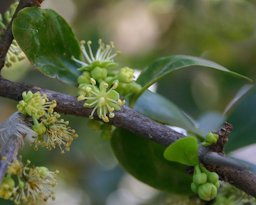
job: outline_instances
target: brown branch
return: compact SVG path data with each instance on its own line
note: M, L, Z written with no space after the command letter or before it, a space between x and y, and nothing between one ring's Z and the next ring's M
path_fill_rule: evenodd
M208 148L200 147L199 154L200 161L212 170L217 172L222 179L234 185L240 189L253 196L256 196L256 176L250 171L248 166L237 162L237 161L214 152L210 151ZM117 127L126 129L145 138L166 146L184 136L163 125L155 122L148 118L125 106L123 106L121 110L115 113L115 117L108 122ZM56 110L61 113L88 117L92 111L83 107L82 103L77 101L75 97L57 92L36 87L25 84L12 82L0 77L0 96L17 100L21 100L21 93L26 90L37 91L44 93L46 93L49 99L55 99L57 102L57 106Z
M12 26L13 20L16 16L20 10L26 7L31 7L35 6L39 7L43 0L20 0L19 4L11 21L7 27L7 29L4 34L2 38L0 40L0 72L3 67L4 67L5 61L6 56L10 46L13 40L12 30Z

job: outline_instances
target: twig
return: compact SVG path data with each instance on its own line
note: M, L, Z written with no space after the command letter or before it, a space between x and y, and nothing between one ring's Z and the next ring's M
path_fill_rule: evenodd
M7 28L3 36L0 40L0 72L3 67L4 67L5 61L6 56L10 46L13 40L12 30L12 26L13 20L16 16L20 10L26 7L30 7L35 6L39 7L43 0L20 0L19 4L11 21L7 27Z
M249 169L247 165L237 163L236 161L214 152L211 152L207 147L200 147L199 154L200 161L211 168L212 171L216 171L222 179L234 185L240 189L253 196L256 196L256 176ZM109 123L118 127L126 129L145 138L166 146L184 136L163 125L155 122L148 118L125 106L123 106L121 111L116 112L114 117ZM49 99L55 99L57 102L57 106L56 111L66 114L70 114L78 116L83 116L87 117L91 114L91 109L85 109L82 103L77 101L75 97L65 94L20 83L15 83L0 77L0 96L20 101L22 92L28 90L34 91L39 91L43 93L46 93Z

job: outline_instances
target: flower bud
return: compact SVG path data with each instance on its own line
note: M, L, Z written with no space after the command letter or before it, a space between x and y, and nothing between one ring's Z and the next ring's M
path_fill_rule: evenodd
M220 181L219 180L217 181L214 183L212 183L216 186L217 190L220 186Z
M107 70L104 68L97 67L95 68L91 71L92 78L98 81L100 81L105 80L105 79L107 76Z
M194 174L193 177L193 182L198 185L203 184L207 182L207 175L204 173L197 173L199 174Z
M41 123L37 124L36 124L32 126L32 128L39 136L43 135L46 131L46 127Z
M118 74L118 80L121 82L128 83L132 81L134 77L134 70L128 67L123 67Z
M197 193L198 189L198 185L193 182L192 184L191 182L191 190L195 193Z
M81 73L83 74L79 76L77 81L79 85L80 84L90 84L90 78L91 78L89 73L85 71L86 72Z
M206 135L205 140L206 142L210 144L214 144L217 143L219 136L217 134L210 132Z
M209 201L215 198L217 194L217 189L215 185L211 183L205 183L207 184L200 185L198 188L198 194L201 199L207 201Z
M218 174L214 172L211 172L207 174L208 178L208 181L212 183L214 183L218 181L219 179L219 178Z

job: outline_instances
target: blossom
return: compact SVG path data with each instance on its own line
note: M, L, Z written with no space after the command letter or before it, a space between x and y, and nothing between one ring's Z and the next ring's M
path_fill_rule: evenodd
M45 127L45 132L40 135L37 136L34 142L34 145L37 150L38 146L42 146L50 150L51 150L57 147L60 148L61 152L64 153L64 149L65 150L69 151L72 143L74 139L78 137L75 130L68 126L70 122L64 120L60 118L61 116L56 112L53 113L46 116L48 117L43 118L41 122Z
M93 109L91 113L90 118L92 118L96 110L97 113L99 118L103 120L105 122L109 122L109 118L113 118L115 116L114 114L114 110L120 110L121 106L125 104L125 101L120 99L119 93L113 89L118 85L114 84L112 88L108 89L109 85L105 82L100 83L99 88L98 88L92 80L92 86L93 84L91 91L89 92L89 96L80 96L80 99L83 99L87 101L84 103L84 107L90 108L94 108Z
M107 68L111 68L115 66L116 66L116 64L113 59L116 57L117 53L118 52L114 52L114 45L112 41L110 44L104 44L100 38L99 42L99 46L95 54L94 55L91 46L92 42L88 40L87 44L85 41L81 41L81 45L80 45L82 53L86 62L81 61L74 58L72 59L81 65L82 66L80 69L81 71L85 71L94 69L96 67ZM85 44L87 45L87 49L86 50Z
M49 101L46 95L41 95L40 92L33 93L30 91L26 92L23 92L22 94L23 100L22 100L18 103L17 108L19 112L25 115L28 115L35 119L39 119L41 117L47 112L53 112L53 110L56 106L56 102L55 100L51 101Z

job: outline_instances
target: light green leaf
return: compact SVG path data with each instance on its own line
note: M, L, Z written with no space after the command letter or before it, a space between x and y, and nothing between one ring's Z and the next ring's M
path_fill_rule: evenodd
M185 165L192 166L193 166L199 163L198 156L198 143L196 138L192 136L188 136L180 139L169 145L166 149L164 153L164 156L167 160L180 163Z
M13 34L19 45L31 62L43 73L49 77L57 78L65 83L76 84L77 77L81 74L77 69L79 66L70 58L73 56L79 60L81 55L80 50L79 43L75 37L70 27L64 19L54 11L49 9L31 8L25 8L18 14L13 23Z
M134 99L140 95L142 93L150 86L166 75L178 70L182 69L189 68L192 66L197 66L202 67L209 68L225 72L237 77L250 81L252 80L247 77L231 71L224 67L218 64L211 61L196 57L183 55L174 55L172 56L164 57L156 60L143 71L137 80L137 84L138 82L143 88L140 94L136 95Z
M147 116L156 121L161 123L179 127L186 129L186 130L195 131L197 130L195 123L186 113L177 107L177 106L167 99L160 95L147 90L141 95L135 105L134 109L139 112Z

